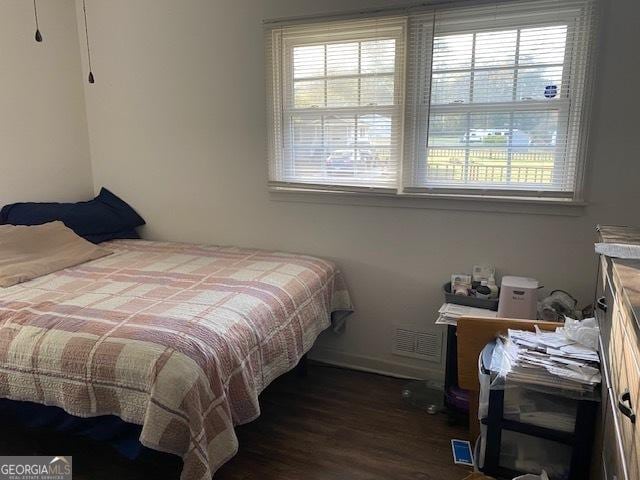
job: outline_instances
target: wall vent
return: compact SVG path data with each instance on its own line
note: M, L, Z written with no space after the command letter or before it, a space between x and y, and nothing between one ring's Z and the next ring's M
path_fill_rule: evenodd
M392 353L397 355L421 359L436 362L440 362L442 354L442 332L423 332L412 330L411 327L397 326L395 330Z

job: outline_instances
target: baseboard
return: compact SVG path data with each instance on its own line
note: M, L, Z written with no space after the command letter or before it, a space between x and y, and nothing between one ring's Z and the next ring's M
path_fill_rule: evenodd
M408 379L414 379L431 380L441 382L443 377L443 372L440 365L417 367L398 362L394 362L364 355L353 354L342 351L319 347L315 347L309 353L309 358L315 361L330 365L399 378Z

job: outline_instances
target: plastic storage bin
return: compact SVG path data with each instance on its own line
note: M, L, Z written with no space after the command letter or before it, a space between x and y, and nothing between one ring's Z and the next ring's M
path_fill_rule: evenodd
M494 343L490 343L481 353L478 364L480 387L479 397L480 439L476 452L477 465L486 475L510 478L527 473L538 474L544 469L552 480L583 480L588 477L589 463L583 459L590 458L594 433L594 420L598 401L572 398L562 395L562 391L552 393L542 392L538 388L523 384L493 383L495 375L489 370L493 355Z
M448 282L443 285L443 292L445 297L445 301L449 303L492 310L497 311L498 309L498 299L481 299L474 297L468 296L456 295L451 292L451 282Z
M511 386L505 390L504 395L503 418L531 425L567 432L574 432L575 422L578 405L578 400L558 396L542 392L529 388L517 386Z
M509 470L540 474L544 469L552 480L565 480L569 478L572 450L570 446L517 432L505 430L502 434L500 452L500 466Z

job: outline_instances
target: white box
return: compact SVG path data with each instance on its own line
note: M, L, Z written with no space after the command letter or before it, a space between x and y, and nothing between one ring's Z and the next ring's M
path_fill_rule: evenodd
M539 283L537 280L531 278L512 276L504 276L502 280L499 300L498 315L499 318L510 318L535 320L537 316L537 307Z

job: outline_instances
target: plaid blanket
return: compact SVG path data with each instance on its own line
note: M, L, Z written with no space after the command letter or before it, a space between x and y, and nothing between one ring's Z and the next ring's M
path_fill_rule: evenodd
M330 262L306 256L227 247L124 240L104 244L115 254L0 291L0 397L58 406L75 416L86 417L111 414L142 426L140 442L150 448L182 456L184 463L181 480L209 480L217 469L237 452L238 444L233 426L254 420L260 413L258 395L274 378L291 369L310 348L320 332L328 327L333 313L352 311L349 296L339 270Z

